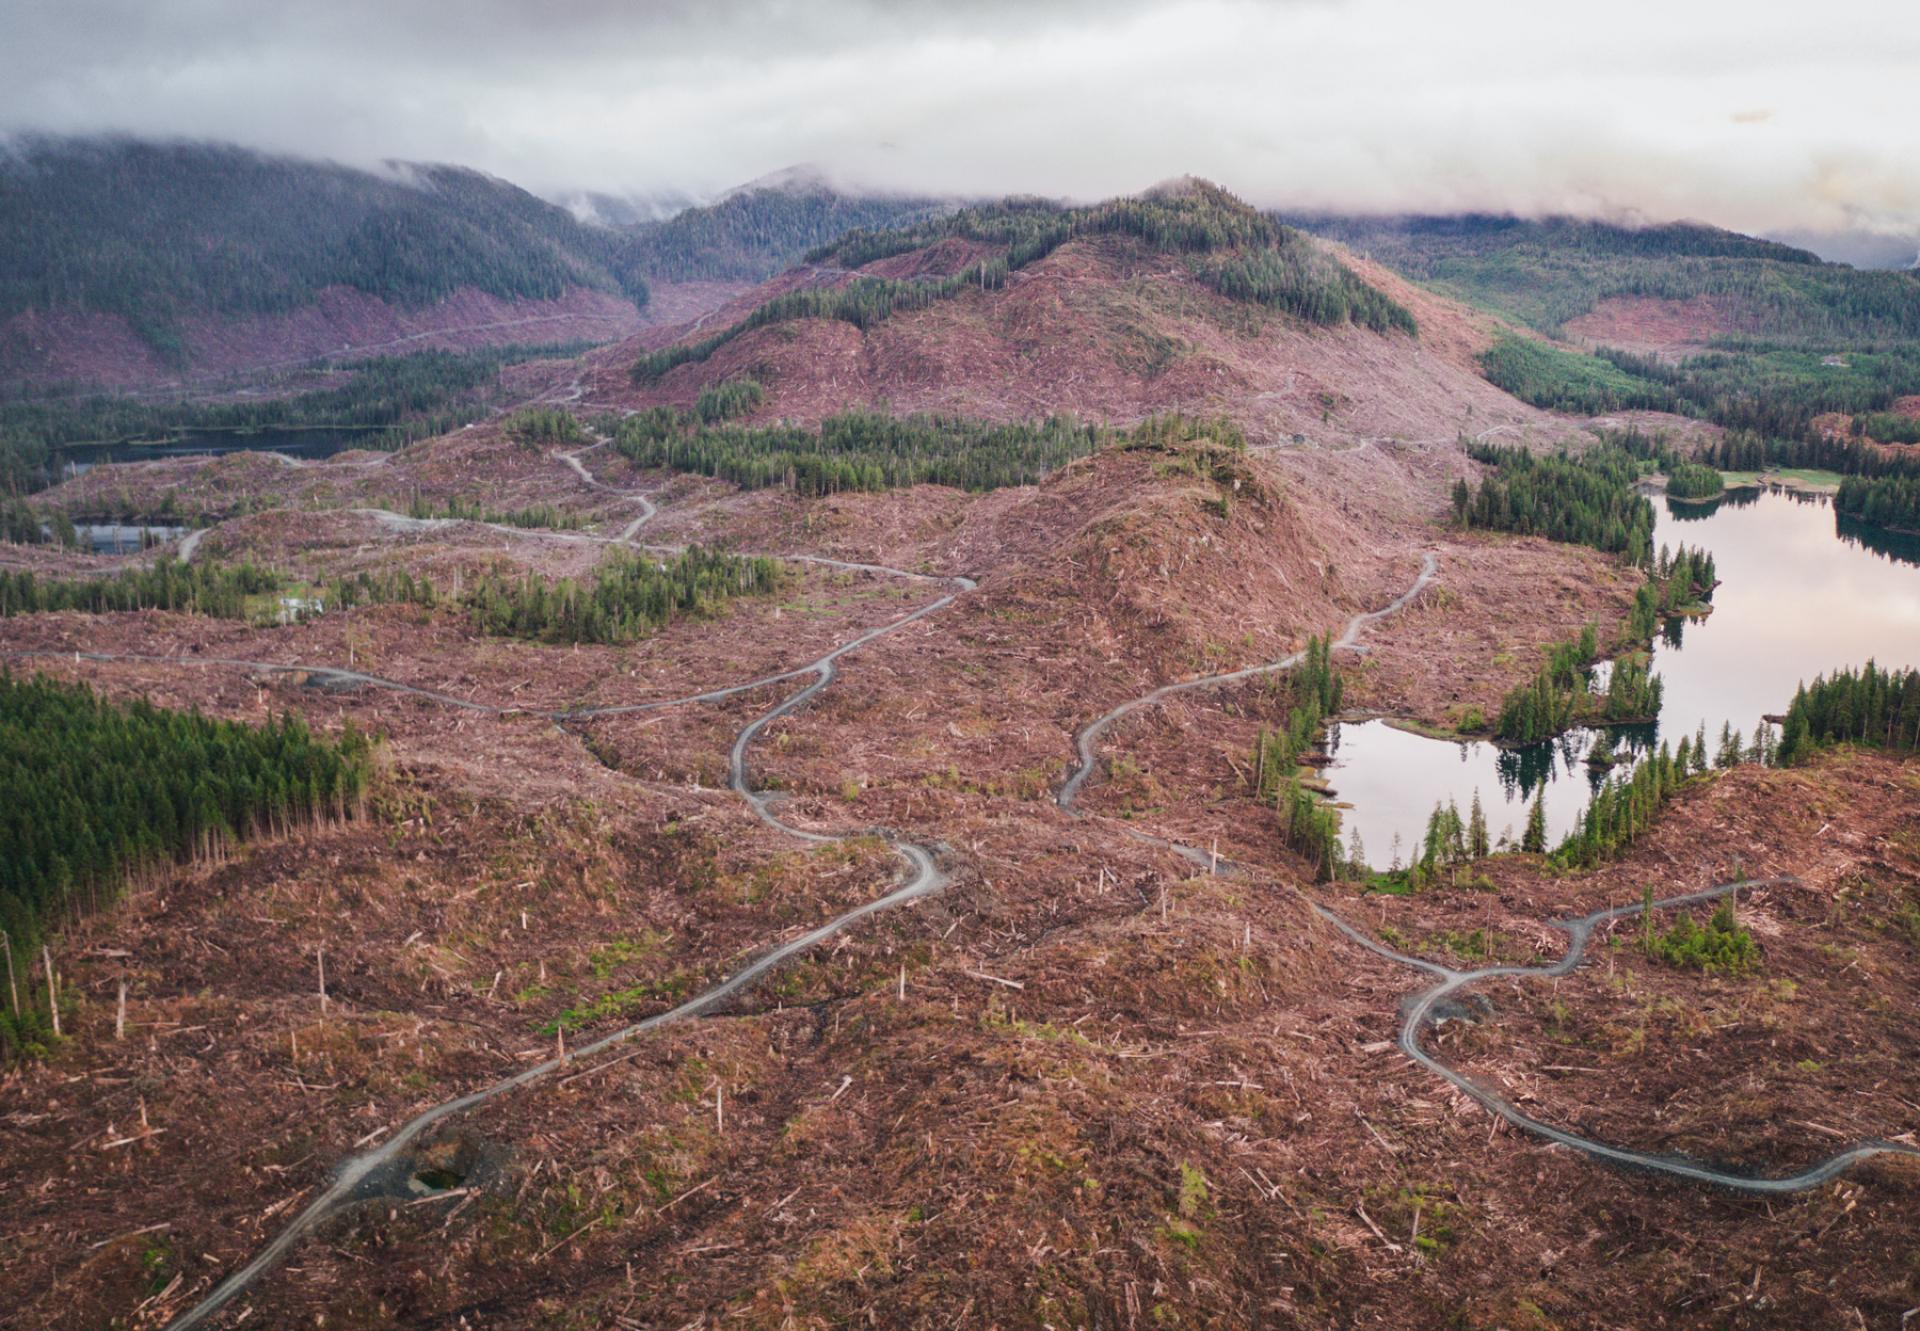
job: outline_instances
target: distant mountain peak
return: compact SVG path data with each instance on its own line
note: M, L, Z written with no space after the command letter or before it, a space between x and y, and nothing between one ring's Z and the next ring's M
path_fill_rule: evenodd
M765 174L726 191L718 197L721 201L735 196L763 191L775 191L798 194L844 192L822 167L814 163L798 163Z

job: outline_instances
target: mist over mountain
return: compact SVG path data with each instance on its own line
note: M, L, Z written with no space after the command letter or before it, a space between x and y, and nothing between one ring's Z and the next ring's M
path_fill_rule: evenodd
M686 194L633 197L580 191L555 204L498 178L462 166L388 161L373 170L216 143L37 136L8 138L0 158L0 369L7 378L125 380L219 368L233 370L371 345L521 341L604 340L630 331L650 302L652 281L754 282L770 276L813 247L856 227L882 227L929 214L937 200L837 193L817 172L788 172L702 205Z
M923 2L727 0L638 6L583 0L556 14L511 0L270 6L227 0L160 6L129 0L11 1L0 51L0 129L186 135L372 166L387 158L468 163L549 196L585 189L618 198L684 194L704 200L790 162L819 162L844 183L908 195L990 197L1026 192L1090 201L1188 170L1229 183L1257 205L1348 212L1499 212L1706 219L1747 232L1842 231L1911 236L1920 225L1920 144L1905 97L1920 57L1909 7L1892 0L1843 0L1814 23L1797 7L1624 0L1600 24L1546 23L1503 0L1432 6L1385 0L1075 0Z

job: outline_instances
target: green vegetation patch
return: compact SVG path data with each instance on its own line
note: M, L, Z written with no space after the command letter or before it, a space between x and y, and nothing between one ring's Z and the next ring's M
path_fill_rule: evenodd
M1452 516L1460 526L1537 535L1621 555L1644 568L1652 559L1653 508L1636 490L1641 462L1624 448L1610 444L1597 445L1581 454L1537 455L1521 447L1474 444L1467 449L1471 458L1494 469L1475 491L1461 478L1452 489Z
M464 599L473 624L480 632L552 642L620 644L642 637L679 618L712 616L734 597L771 595L783 587L789 575L781 561L763 556L743 556L696 546L662 559L617 552L601 564L587 583L564 579L551 583L531 575L513 577L496 572L481 576Z
M1470 215L1462 217L1358 218L1300 218L1301 225L1367 252L1405 274L1557 336L1564 325L1608 297L1717 298L1739 313L1742 323L1771 338L1826 342L1835 338L1920 339L1920 283L1906 274L1823 263L1810 251L1698 224L1639 227L1562 217L1531 220L1507 216Z
M1909 531L1920 530L1920 477L1889 476L1880 478L1847 477L1839 480L1834 505L1837 512L1868 522Z
M66 610L100 613L154 609L197 613L224 618L249 618L255 603L249 598L283 589L285 576L249 563L228 566L210 563L187 564L163 555L152 565L97 577L66 579L40 578L30 571L12 573L0 570L0 616Z
M219 852L231 841L358 815L372 774L370 744L349 726L336 743L316 738L298 716L286 715L259 728L151 706L108 703L85 687L0 673L0 846L0 920L22 970L31 947L56 920L110 902L133 873ZM28 1002L17 1012L0 1010L0 1052L14 1056L39 1046L50 1026L50 1014Z
M1648 887L1643 908L1642 950L1649 957L1682 967L1739 974L1750 970L1759 964L1760 950L1751 933L1738 923L1732 898L1721 901L1704 926L1695 923L1691 913L1683 912L1665 932L1657 931L1652 918L1652 887Z
M1673 393L1594 355L1569 350L1527 337L1504 333L1479 358L1483 374L1492 384L1534 406L1581 415L1597 415L1631 409L1669 410L1673 405Z
M523 443L534 446L585 442L587 435L575 417L564 409L548 407L529 407L517 411L506 417L502 425L509 435Z
M1699 463L1680 461L1668 469L1666 493L1675 498L1694 499L1713 497L1723 492L1725 483L1720 473L1713 468Z
M1328 718L1338 711L1344 695L1344 681L1331 665L1329 638L1310 636L1300 664L1288 676L1289 706L1278 728L1262 727L1251 760L1251 782L1255 798L1273 805L1286 843L1312 860L1320 877L1336 879L1348 872L1365 873L1364 854L1356 839L1351 855L1342 849L1339 814L1301 779L1300 757L1320 741Z
M758 427L710 425L699 415L660 408L622 420L615 435L615 447L638 465L713 477L750 489L780 487L811 496L853 491L878 491L926 483L977 491L1035 482L1055 468L1091 452L1115 436L1109 430L1057 415L1040 422L1005 425L951 416L894 417L876 413L850 412L827 417L817 430L786 424Z
M1788 708L1774 759L1782 766L1802 762L1819 748L1842 743L1860 743L1908 753L1920 746L1920 671L1883 670L1870 661L1863 668L1837 671L1800 686Z

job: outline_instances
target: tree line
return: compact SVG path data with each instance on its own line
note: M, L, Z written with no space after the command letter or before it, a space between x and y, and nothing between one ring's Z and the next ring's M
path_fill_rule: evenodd
M1592 665L1597 655L1595 631L1589 624L1578 638L1555 644L1534 679L1509 691L1504 697L1495 726L1495 737L1505 742L1526 744L1548 739L1575 725L1611 725L1651 721L1658 717L1663 697L1663 684L1639 653L1615 659L1603 695L1592 692Z
M1803 761L1816 749L1837 743L1858 743L1900 752L1911 752L1920 747L1920 671L1883 670L1870 661L1864 667L1837 671L1799 687L1783 721L1775 758L1781 766Z
M1709 466L1694 461L1680 460L1668 468L1666 490L1671 497L1686 499L1705 498L1720 494L1724 489L1724 480L1719 471Z
M769 594L785 584L786 566L773 558L738 555L697 546L664 559L614 552L584 582L566 578L552 583L532 575L513 576L496 568L472 581L457 601L478 632L556 642L625 643L657 630L678 617L709 615L734 596ZM101 613L156 609L230 618L248 618L247 597L285 589L286 576L251 564L184 563L164 557L151 566L92 579L47 580L28 572L0 572L0 617L61 610ZM342 576L322 585L314 597L323 609L398 602L433 608L442 602L431 579L396 569Z
M1920 416L1900 414L1892 412L1877 412L1855 416L1850 427L1854 437L1865 437L1884 444L1920 444Z
M1745 764L1782 767L1803 763L1821 748L1850 742L1907 754L1920 749L1920 670L1883 670L1871 662L1858 669L1844 669L1800 685L1775 735L1774 726L1762 718L1748 739L1728 721L1713 745L1703 725L1675 745L1664 741L1625 774L1615 774L1596 787L1574 828L1550 853L1553 862L1565 868L1590 868L1625 851L1652 827L1660 810L1694 778ZM1399 879L1414 889L1438 876L1488 852L1477 817L1461 818L1456 805L1436 804L1415 862ZM1543 795L1535 795L1518 849L1532 853L1548 853Z
M817 430L788 424L754 427L704 424L696 415L658 408L625 419L615 428L615 448L639 465L714 477L747 488L783 487L810 496L850 491L874 491L930 483L976 491L1032 483L1067 462L1090 453L1114 436L1111 431L1058 415L1036 423L999 424L952 416L895 417L869 412L847 412L825 418Z
M533 575L514 577L495 572L483 576L469 588L464 601L471 622L479 632L553 642L621 644L645 635L680 617L711 615L733 597L769 594L784 585L787 574L782 562L768 557L739 555L696 546L663 560L619 552L608 557L585 583L565 578L551 584Z
M1724 488L1724 480L1716 470L1681 454L1673 448L1665 434L1648 435L1634 423L1623 429L1597 431L1602 442L1620 448L1636 459L1650 462L1667 477L1667 494L1679 498L1704 498L1719 494Z
M1274 807L1284 842L1313 862L1318 876L1336 879L1349 867L1340 842L1338 812L1299 780L1299 761L1322 737L1327 719L1338 711L1344 694L1343 681L1331 663L1329 638L1309 636L1301 664L1287 678L1288 708L1277 728L1262 727L1252 755L1251 783L1255 798Z
M1659 809L1677 793L1687 778L1706 769L1705 757L1683 739L1683 752L1677 757L1667 742L1636 764L1628 776L1607 781L1595 791L1576 825L1554 852L1554 860L1568 867L1586 868L1614 856L1638 840L1650 828Z
M1678 402L1672 390L1615 366L1597 356L1566 350L1531 337L1503 334L1478 358L1483 376L1498 388L1537 407L1590 417L1627 410L1675 410Z
M1651 504L1634 489L1639 472L1637 461L1621 448L1600 443L1576 457L1564 451L1555 456L1535 455L1524 448L1475 443L1468 447L1469 456L1496 469L1473 491L1464 479L1456 481L1452 494L1454 521L1466 527L1541 535L1555 540L1586 545L1622 556L1637 566L1646 567L1650 559L1654 514Z
M998 290L1010 276L1079 236L1129 235L1156 252L1203 257L1192 266L1196 277L1229 298L1267 305L1311 322L1330 325L1354 322L1379 331L1417 332L1412 313L1366 283L1300 233L1262 215L1219 187L1197 182L1189 189L1074 208L1025 198L962 209L890 231L856 230L807 254L808 262L855 268L959 236L998 252L943 278L907 282L861 274L842 287L788 292L769 300L738 323L698 342L662 349L637 360L632 371L635 383L650 384L678 365L705 360L728 341L754 328L801 318L835 318L865 329L899 311L924 308L974 287Z
M229 566L206 562L188 564L164 555L151 565L92 578L44 579L30 571L8 572L0 569L0 617L54 611L101 613L147 610L183 611L225 618L246 618L248 597L279 590L285 584L282 575L247 562Z
M1886 476L1874 478L1847 476L1842 481L1833 502L1836 512L1878 525L1910 531L1920 531L1920 476Z
M80 543L73 521L62 512L38 509L22 498L0 495L0 541L19 544L56 544L71 548Z
M493 510L458 496L451 496L436 506L417 491L410 498L406 515L418 519L446 519L512 526L525 529L571 530L582 527L585 523L579 515L564 511L549 502L508 510Z
M1848 347L1841 355L1760 343L1742 344L1695 355L1677 363L1605 346L1587 354L1512 334L1502 336L1478 358L1484 378L1536 407L1589 416L1629 410L1655 410L1688 415L1761 437L1815 442L1824 436L1815 419L1829 413L1879 413L1899 397L1920 391L1920 346Z
M1642 382L1660 386L1671 396L1665 409L1706 419L1729 429L1773 438L1814 441L1826 435L1815 419L1829 413L1876 413L1902 396L1920 391L1920 346L1901 344L1867 347L1839 342L1833 354L1758 341L1732 340L1714 350L1692 356L1677 364L1613 348L1599 348L1595 355Z
M584 442L587 436L577 419L564 409L552 407L527 407L514 412L504 419L502 426L506 433L520 442L533 446Z
M50 1032L53 1011L16 979L36 942L60 921L111 902L131 877L186 861L216 858L234 841L360 816L372 773L371 745L349 725L336 742L318 738L298 716L287 714L258 727L148 705L105 701L87 688L41 678L22 680L0 671L0 847L0 927L6 935L11 991L0 1013L0 1051L11 1057L34 1052Z
M1825 436L1806 439L1766 438L1748 431L1734 431L1707 445L1701 455L1704 461L1722 470L1759 471L1771 468L1804 468L1834 471L1843 475L1872 476L1899 475L1920 476L1920 459L1857 439L1841 439Z
M1653 634L1662 623L1688 611L1701 609L1709 603L1718 584L1716 563L1708 551L1683 545L1676 550L1661 546L1647 568L1648 580L1637 589L1627 625L1627 636L1630 641L1650 645Z
M697 397L693 413L701 423L711 425L750 413L762 405L766 396L764 387L749 377L737 377L704 388Z

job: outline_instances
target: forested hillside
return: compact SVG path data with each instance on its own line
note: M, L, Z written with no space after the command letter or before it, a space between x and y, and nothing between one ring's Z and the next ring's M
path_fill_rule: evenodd
M1538 407L1588 415L1635 409L1661 410L1701 417L1735 431L1826 446L1815 419L1826 413L1866 414L1873 421L1895 420L1884 411L1891 403L1920 390L1920 342L1831 354L1764 343L1748 343L1691 356L1677 363L1603 347L1592 354L1505 332L1480 357L1483 374L1496 386ZM1853 451L1868 455L1874 451L1857 445Z
M299 717L288 714L259 728L139 703L106 702L87 688L45 680L24 681L0 672L0 842L10 852L0 859L0 928L21 960L48 927L115 899L131 873L221 852L231 841L356 815L372 774L369 744L350 728L337 744L316 738ZM0 1012L0 1058L9 1058L38 1041L53 1023L49 1010L21 1006L17 989L10 1010Z
M1641 296L1683 301L1704 295L1735 301L1753 335L1796 344L1920 338L1920 278L1906 272L1866 271L1825 263L1807 251L1706 226L1679 224L1638 228L1570 218L1526 219L1471 214L1439 217L1365 217L1306 215L1288 218L1293 224L1366 253L1414 279L1557 336L1565 324L1611 296Z
M500 389L502 367L532 358L578 354L588 344L563 344L543 347L504 347L463 352L421 351L406 355L337 362L335 367L353 373L344 385L280 397L262 396L212 403L102 395L68 399L0 402L0 494L30 493L54 482L61 446L132 438L163 440L184 431L270 429L278 427L384 427L360 440L360 447L390 449L444 432L485 415Z
M553 299L575 286L618 293L644 306L646 283L617 261L625 242L618 233L581 224L565 211L498 179L454 166L397 166L386 176L321 162L271 157L221 145L110 140L28 139L0 158L0 318L31 310L121 314L164 359L182 357L181 319L195 313L273 313L301 307L327 286L349 286L396 305L417 306L469 287L503 298Z
M929 197L842 194L821 183L798 186L747 187L707 206L690 208L662 221L637 227L620 261L621 271L654 281L717 280L753 282L768 278L801 258L809 250L855 229L887 228L930 216L946 205Z

